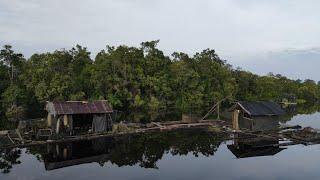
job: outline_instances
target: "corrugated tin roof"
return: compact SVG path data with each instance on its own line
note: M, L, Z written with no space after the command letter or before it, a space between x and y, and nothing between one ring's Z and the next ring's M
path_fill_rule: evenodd
M79 101L57 101L53 102L47 102L46 109L49 113L55 115L74 114L96 114L109 113L113 112L111 105L106 101L95 101L91 102Z
M236 104L238 105L249 114L252 116L266 116L281 115L285 114L285 112L278 103L268 101L254 102L241 101Z

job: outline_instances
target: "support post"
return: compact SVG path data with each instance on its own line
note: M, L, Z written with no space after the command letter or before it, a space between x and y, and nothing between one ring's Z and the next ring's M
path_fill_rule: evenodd
M69 126L68 121L68 115L64 115L63 118L63 123L64 127L68 127Z
M73 116L71 115L70 114L68 120L69 118L69 125L70 135L73 135Z
M60 130L60 119L62 118L59 117L56 124L56 134L59 134Z
M53 124L52 119L53 119L51 114L49 113L48 112L47 121L47 125L48 127L52 127L52 122Z
M238 110L234 110L232 114L232 125L234 130L239 130L239 115L240 111Z

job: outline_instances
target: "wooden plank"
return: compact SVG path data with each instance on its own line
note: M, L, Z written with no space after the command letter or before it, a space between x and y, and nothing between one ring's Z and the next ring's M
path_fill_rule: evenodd
M160 128L165 128L165 126L164 126L159 123L155 122L152 122L150 123Z
M7 130L2 130L1 132L0 130L0 135L5 136L10 132Z

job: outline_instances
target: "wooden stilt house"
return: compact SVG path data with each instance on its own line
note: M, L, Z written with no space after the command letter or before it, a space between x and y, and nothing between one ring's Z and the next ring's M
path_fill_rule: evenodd
M113 111L111 105L106 101L95 101L91 102L83 101L56 101L52 102L47 102L45 110L48 112L47 123L48 127L52 129L52 131L58 134L62 133L73 134L78 132L76 131L88 131L90 128L92 132L96 132L111 131L112 129L112 116Z
M278 126L279 122L279 118L280 116L285 114L285 112L278 103L268 101L250 102L245 101L241 101L236 103L233 107L228 110L232 112L232 121L233 129L238 130L242 128L253 130L263 130L272 129Z

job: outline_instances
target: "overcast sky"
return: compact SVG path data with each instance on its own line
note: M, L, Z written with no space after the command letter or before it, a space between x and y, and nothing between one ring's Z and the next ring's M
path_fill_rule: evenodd
M27 57L36 52L44 52L62 48L70 48L78 44L85 46L94 54L108 45L118 45L123 44L137 46L143 41L160 39L159 47L168 55L175 51L181 51L192 54L206 48L215 49L219 55L233 65L261 74L271 72L283 74L293 78L320 80L318 69L320 62L320 1L314 0L0 0L0 45L9 44L13 45L17 51L22 52Z

